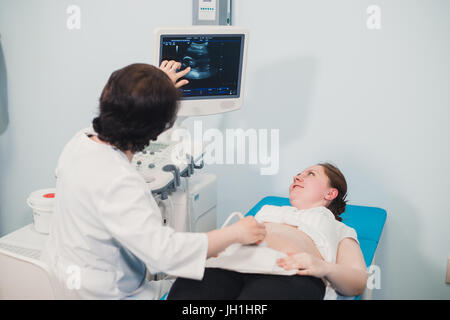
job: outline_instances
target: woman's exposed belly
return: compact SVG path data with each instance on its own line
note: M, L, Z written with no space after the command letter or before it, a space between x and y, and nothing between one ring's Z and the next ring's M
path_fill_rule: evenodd
M307 234L293 226L277 223L267 222L263 224L265 224L266 230L266 236L264 240L267 244L268 247L285 253L296 253L305 252L317 257L323 259L320 253L316 247L313 241Z

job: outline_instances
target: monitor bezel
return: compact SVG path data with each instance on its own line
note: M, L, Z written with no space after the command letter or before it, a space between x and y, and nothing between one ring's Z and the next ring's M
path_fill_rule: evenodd
M237 93L233 95L224 95L204 96L200 96L182 97L181 100L191 100L214 99L227 99L238 98L240 97L241 85L242 71L243 59L240 59L239 63L239 67L237 83L237 90L236 88ZM207 34L208 37L241 37L240 50L240 56L243 57L245 42L245 34ZM184 37L197 36L200 34L173 34L175 35L162 34L160 37L160 46L159 59L158 63L159 65L162 61L163 41L164 37Z
M162 36L194 36L198 35L213 36L243 36L243 44L241 44L241 57L238 83L237 94L232 96L217 96L183 97L180 101L180 106L178 116L191 116L217 114L236 110L241 108L243 102L243 98L246 70L248 39L248 30L244 28L227 26L192 26L194 27L159 28L154 31L154 52L153 61L156 66L160 66L162 47Z

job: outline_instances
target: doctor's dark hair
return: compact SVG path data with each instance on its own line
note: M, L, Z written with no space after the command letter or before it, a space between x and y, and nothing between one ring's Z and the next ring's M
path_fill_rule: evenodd
M122 151L138 152L143 150L151 140L156 140L159 134L173 126L178 109L179 92L166 74L157 67L146 64L132 64L112 73L103 90L100 98L99 115L93 119L93 127L100 139L111 144Z
M319 163L318 165L322 166L324 170L325 174L329 180L329 184L331 188L335 188L338 190L338 194L336 198L332 200L330 204L329 203L328 208L334 215L336 220L341 221L343 219L339 216L346 210L346 204L348 200L346 200L347 194L347 185L346 180L344 176L340 170L335 166L329 163Z

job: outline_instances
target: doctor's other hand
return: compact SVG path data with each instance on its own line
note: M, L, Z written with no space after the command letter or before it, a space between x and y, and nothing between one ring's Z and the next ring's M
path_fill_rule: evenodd
M178 81L181 78L191 71L191 67L188 67L182 71L177 71L181 68L181 63L173 60L170 61L164 60L161 64L159 68L167 74L170 79L174 84L176 88L179 88L189 83L189 81L185 79Z
M251 217L246 217L233 224L231 227L235 230L237 237L238 242L242 244L252 244L256 243L257 244L261 243L264 239L266 235L266 229L264 224L258 222L255 218L250 216Z
M206 233L208 240L208 245L207 258L216 256L232 244L236 243L247 244L260 243L264 240L266 233L265 225L256 221L253 217L246 217L233 224L223 228L210 231Z

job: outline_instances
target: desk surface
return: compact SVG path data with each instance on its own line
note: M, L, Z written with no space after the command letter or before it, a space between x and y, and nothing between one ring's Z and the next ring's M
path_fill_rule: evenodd
M36 232L32 223L13 232L6 235L0 239L0 249L19 256L23 256L34 259L39 259L42 251L48 238L48 235L43 234Z

